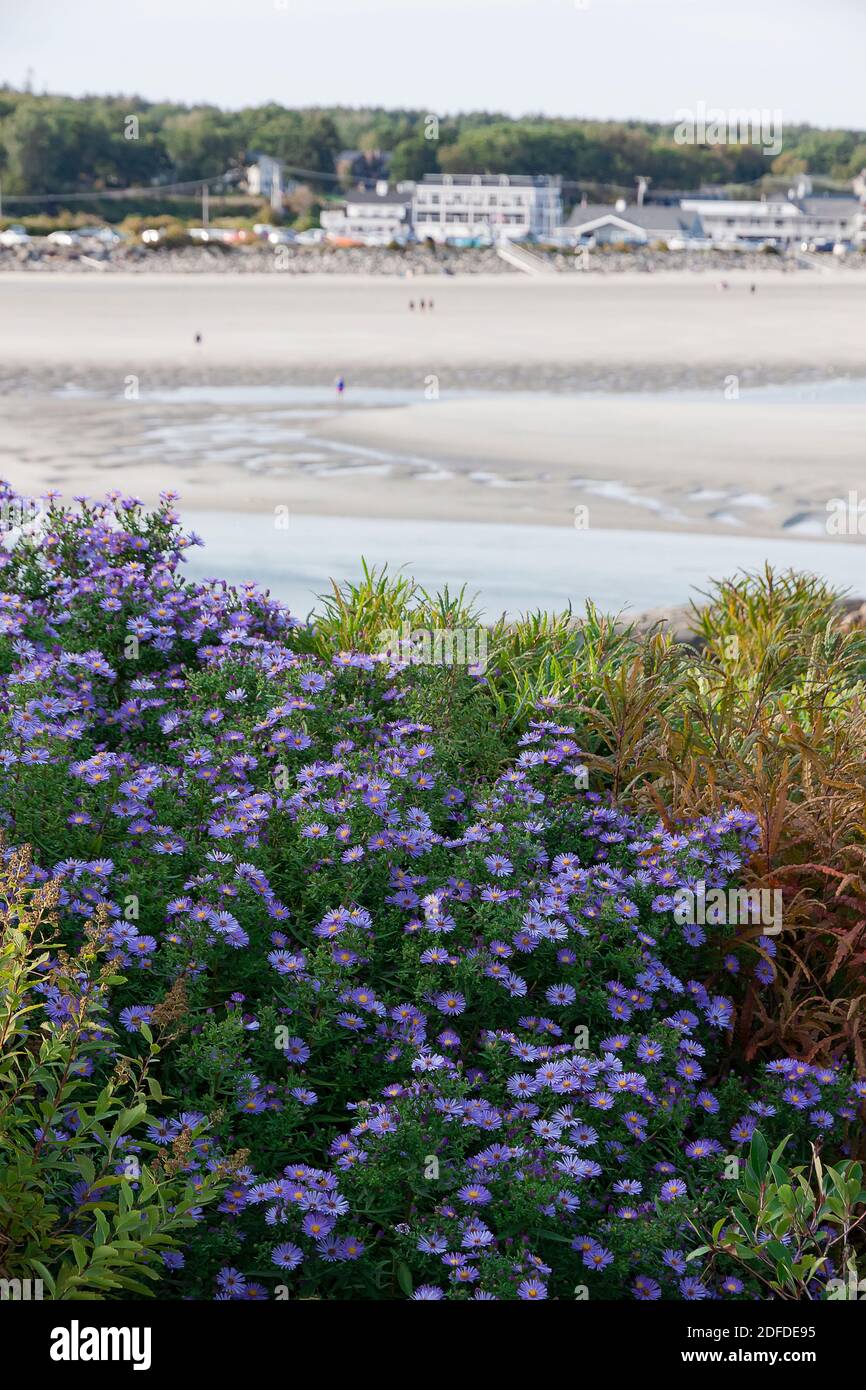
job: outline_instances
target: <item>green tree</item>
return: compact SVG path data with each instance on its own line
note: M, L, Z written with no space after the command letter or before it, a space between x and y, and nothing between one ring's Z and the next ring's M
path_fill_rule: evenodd
M216 108L200 108L192 111L168 117L164 127L163 138L166 151L179 181L211 178L220 175L241 157L242 143L237 126L230 116L225 118Z
M57 185L61 160L62 132L59 121L35 103L21 103L3 124L3 141L7 174L7 192L23 194L45 192Z
M436 151L436 142L416 136L402 141L394 148L389 171L391 177L394 181L405 180L420 180L425 173L433 173L439 169Z

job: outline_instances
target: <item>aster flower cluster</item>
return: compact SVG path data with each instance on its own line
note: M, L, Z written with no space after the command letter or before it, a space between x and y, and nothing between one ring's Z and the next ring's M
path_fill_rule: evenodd
M133 1050L161 1028L163 1089L181 1099L178 1116L152 1120L149 1143L172 1146L185 1131L197 1136L177 1162L195 1184L242 1149L217 1207L164 1274L173 1296L462 1299L575 1297L755 1297L733 1271L702 1280L700 1261L686 1262L694 1213L725 1214L731 1167L757 1129L846 1146L861 1114L865 1085L846 1070L783 1059L756 1076L732 1077L725 1063L743 973L765 984L768 949L750 959L731 950L724 926L677 923L675 893L728 885L759 843L755 818L736 810L671 830L585 789L578 732L545 700L496 770L474 766L430 715L440 697L437 672L360 652L319 657L312 631L256 587L182 581L182 556L196 538L181 535L170 494L150 517L134 499L111 495L104 504L50 505L42 531L4 551L0 573L0 816L8 843L34 845L33 882L57 879L64 933L72 945L89 931L124 980L106 999L113 1049ZM473 674L460 674L467 719L484 697ZM69 1003L45 985L44 1011L59 1026Z

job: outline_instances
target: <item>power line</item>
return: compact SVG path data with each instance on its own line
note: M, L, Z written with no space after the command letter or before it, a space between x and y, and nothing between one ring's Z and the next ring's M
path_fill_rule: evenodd
M158 197L163 194L186 192L199 195L203 187L225 183L226 174L181 182L114 189L80 191L75 190L24 195L3 194L3 203L30 204L56 201L75 202L120 200L137 197ZM283 171L296 177L341 184L350 176L307 169L297 166L282 164ZM562 189L574 188L580 191L584 185L597 185L626 188L631 186L600 178L585 178L579 179L562 179ZM751 179L730 179L726 185L751 186L762 183L767 175ZM817 175L817 182L841 187L847 186L845 182ZM369 174L354 181L373 182L374 176ZM784 182L785 175L770 175L775 181Z
M6 202L26 203L35 203L49 201L99 201L137 196L158 196L163 193L179 191L198 192L204 184L220 182L218 178L207 180L196 180L183 183L150 186L141 188L111 189L99 191L75 191L51 192L34 195L3 195Z
M35 203L50 201L99 201L113 199L120 200L131 197L156 196L172 192L187 192L198 193L203 185L208 186L225 182L226 174L182 182L116 189L50 192L34 195L14 195L4 194L4 202ZM342 182L346 176L308 169L284 164L281 169L294 176L330 182Z

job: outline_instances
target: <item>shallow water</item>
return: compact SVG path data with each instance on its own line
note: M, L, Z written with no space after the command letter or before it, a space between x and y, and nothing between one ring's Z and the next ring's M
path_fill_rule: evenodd
M130 427L127 419L104 463L122 466L165 460L178 467L221 461L247 473L280 475L295 469L320 477L335 479L357 473L386 477L393 473L426 481L447 481L453 474L451 468L432 456L365 447L345 439L328 440L312 432L321 422L375 408L400 409L426 400L425 409L435 410L437 401L501 398L502 392L476 390L442 391L436 399L427 401L422 388L351 386L339 401L332 385L204 385L142 390L138 405L141 425ZM815 383L793 383L741 389L737 399L745 404L778 405L787 411L823 404L866 405L866 379L847 378ZM590 495L620 500L655 511L675 523L686 519L674 509L615 480L587 480L582 489ZM690 390L630 392L575 392L583 399L656 400L687 405L719 403L722 391ZM726 507L711 519L727 527L741 525L736 508L765 509L768 501L759 492L736 498L720 493ZM530 485L510 481L487 467L468 472L469 480L480 486L504 488ZM119 399L117 393L76 388L55 393L102 400ZM561 399L561 393L509 390L508 399ZM806 535L821 533L808 521L801 530Z
M589 596L606 610L639 609L682 603L710 580L764 564L811 570L836 585L866 594L866 548L840 539L826 539L826 518L807 510L785 522L785 538L759 539L737 534L771 507L758 466L750 490L697 485L687 500L719 503L701 522L720 528L715 536L683 529L689 520L679 507L615 479L571 478L575 498L619 501L648 510L674 533L464 522L402 521L295 515L286 531L277 530L271 514L184 513L209 544L192 555L191 572L259 582L305 615L333 576L342 579L358 576L361 556L376 564L406 569L427 587L468 585L488 614L580 605ZM227 464L249 477L296 475L332 480L335 491L346 476L366 476L373 483L437 482L447 488L455 468L430 455L406 454L318 437L311 432L320 421L375 408L401 409L426 399L420 387L360 385L348 380L345 396L338 401L333 383L161 385L141 392L142 424L137 435L120 435L105 462L120 465L164 460L174 468ZM866 378L842 377L830 380L741 387L738 400L751 405L777 405L787 413L812 406L866 404ZM583 399L656 400L687 405L718 403L724 393L718 388L630 391L574 391ZM532 489L532 479L512 479L466 460L466 479L480 489ZM440 400L501 397L501 391L442 390ZM516 380L508 398L562 398L562 392L520 390ZM117 396L115 388L84 393L103 400Z
M421 387L382 387L348 382L344 396L338 399L334 384L210 384L142 389L140 399L144 404L208 404L220 406L298 406L335 407L341 410L369 407L374 408L415 404L428 398ZM822 381L790 382L740 388L739 399L757 404L866 404L866 378L842 377ZM668 401L680 400L684 403L715 402L724 394L720 388L706 389L696 388L656 389L649 385L644 391L616 390L617 398L639 400L651 396ZM69 383L52 394L82 398L105 399L118 394L115 387L110 390L84 387L77 383ZM438 398L443 400L493 398L501 394L500 390L442 388ZM562 396L563 391L526 390L515 383L513 389L503 380L502 387L510 397ZM566 393L592 399L607 398L612 392L591 388L583 391L577 386Z
M538 609L561 610L590 598L605 611L635 611L685 602L712 579L730 576L739 569L755 570L768 561L780 569L792 567L817 573L838 587L866 592L866 547L841 540L815 541L610 530L596 531L526 525L354 519L338 517L293 516L286 529L277 529L273 515L229 516L223 513L183 513L184 523L206 541L206 548L192 550L187 570L193 578L219 576L235 582L255 580L303 617L316 606L316 596L330 589L329 578L358 579L362 559L395 572L401 567L427 588L459 588L463 582L488 616Z

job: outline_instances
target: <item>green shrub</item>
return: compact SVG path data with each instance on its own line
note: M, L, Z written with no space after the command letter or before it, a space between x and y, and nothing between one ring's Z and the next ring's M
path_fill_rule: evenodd
M116 1054L104 1016L108 990L123 979L115 974L93 930L75 955L56 947L56 912L60 885L51 881L33 889L25 886L30 856L19 852L0 871L0 900L4 908L0 946L0 1279L42 1281L43 1292L56 1299L92 1299L120 1293L148 1295L164 1267L160 1255L175 1248L177 1235L195 1224L196 1209L213 1200L224 1184L217 1172L195 1185L175 1176L195 1131L183 1130L168 1158L144 1138L150 1101L165 1099L148 1068L160 1050L146 1026L147 1052L133 1060Z
M824 1168L816 1144L812 1145L812 1165L789 1170L779 1161L789 1141L786 1137L768 1157L768 1146L760 1131L755 1131L730 1223L724 1217L715 1224L707 1243L690 1252L693 1261L710 1255L710 1268L720 1259L732 1262L750 1276L757 1278L768 1296L782 1299L805 1300L814 1296L816 1275L825 1275L828 1264L841 1275L824 1286L826 1298L857 1297L858 1276L855 1245L862 1251L866 1204L862 1165L851 1161Z

